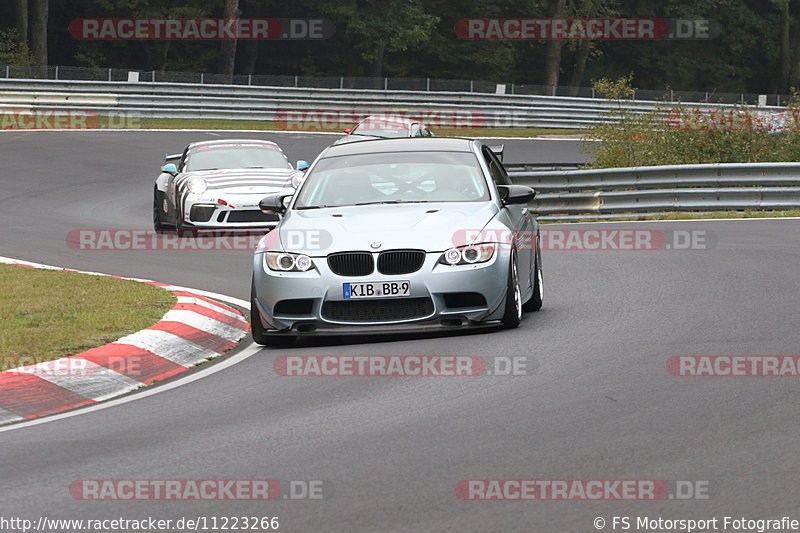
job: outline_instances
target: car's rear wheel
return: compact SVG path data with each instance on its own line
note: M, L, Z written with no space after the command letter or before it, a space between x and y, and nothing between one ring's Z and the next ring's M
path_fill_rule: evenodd
M256 304L256 296L254 280L251 283L251 307L250 311L251 325L251 331L254 342L260 345L275 347L289 346L295 341L295 336L282 336L268 335L261 321L260 313Z
M541 263L541 252L537 249L535 256L535 266L533 292L531 297L523 306L523 311L536 311L540 310L543 304L543 283Z
M507 328L515 328L520 324L522 316L522 298L518 275L516 251L512 250L510 260L509 271L505 304L505 312L502 321L503 325Z

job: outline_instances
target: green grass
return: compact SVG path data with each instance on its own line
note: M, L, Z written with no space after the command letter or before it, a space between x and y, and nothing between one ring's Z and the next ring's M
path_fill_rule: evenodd
M121 337L148 327L159 321L177 301L173 294L159 287L115 278L0 264L0 356L6 369L13 366L13 356L33 355L38 362L74 354L115 341Z
M215 130L249 130L304 131L336 133L344 135L343 130L345 126L341 128L317 128L309 127L301 130L294 128L287 129L286 123L252 120L212 119L191 119L147 118L129 117L125 118L100 116L100 128L147 129L192 129ZM583 135L580 130L568 129L524 128L499 128L488 127L484 128L434 128L434 133L438 136L483 137L530 137L546 135L569 135L578 138Z
M636 221L659 220L686 220L709 219L729 219L768 218L800 217L800 209L789 209L791 210L769 211L726 211L702 213L680 212L673 212L657 214L650 216L631 214L620 214L618 218L612 219L615 221ZM591 219L556 221L541 221L542 224L557 223L580 222L606 222L610 219Z

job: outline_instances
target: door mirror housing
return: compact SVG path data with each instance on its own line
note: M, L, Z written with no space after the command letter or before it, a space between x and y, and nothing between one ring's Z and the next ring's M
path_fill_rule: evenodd
M176 165L173 163L168 163L164 165L161 167L162 172L167 173L173 176L177 175L178 171Z
M287 211L288 204L291 199L292 195L284 193L276 193L262 198L259 204L259 209L266 214L271 214L282 215Z
M498 189L503 205L508 205L527 204L534 198L536 193L535 190L527 186L521 185L498 185Z

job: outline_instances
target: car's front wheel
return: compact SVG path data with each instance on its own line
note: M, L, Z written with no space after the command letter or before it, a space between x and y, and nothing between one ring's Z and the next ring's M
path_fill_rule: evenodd
M251 325L251 331L254 343L265 346L278 347L291 345L295 339L293 336L280 336L268 335L261 321L260 313L257 306L256 301L255 283L253 278L251 285L251 307L250 311Z
M507 328L515 328L520 324L522 316L522 298L518 275L516 251L512 250L510 260L509 271L505 304L505 312L502 321L503 325Z
M541 252L537 249L535 256L535 265L534 278L533 293L531 297L523 306L523 312L536 311L540 310L543 304L543 284L541 258Z
M161 214L163 207L163 199L159 193L160 191L156 188L154 188L153 209L153 227L156 233L162 233L170 229L167 225L163 223L161 218Z

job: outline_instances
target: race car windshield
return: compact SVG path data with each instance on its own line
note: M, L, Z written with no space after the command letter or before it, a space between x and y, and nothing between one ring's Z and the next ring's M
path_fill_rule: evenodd
M383 120L364 121L350 132L354 135L361 135L385 138L400 138L409 136L409 128L407 124L398 122L394 122Z
M477 159L471 152L427 152L382 153L332 157L318 161L314 169L306 178L295 205L294 209L308 209L357 205L444 202L461 202L484 201L489 199L489 191Z
M267 168L288 169L293 168L280 151L270 146L239 146L213 147L201 147L191 151L188 155L184 171L188 172L205 170L228 169Z

